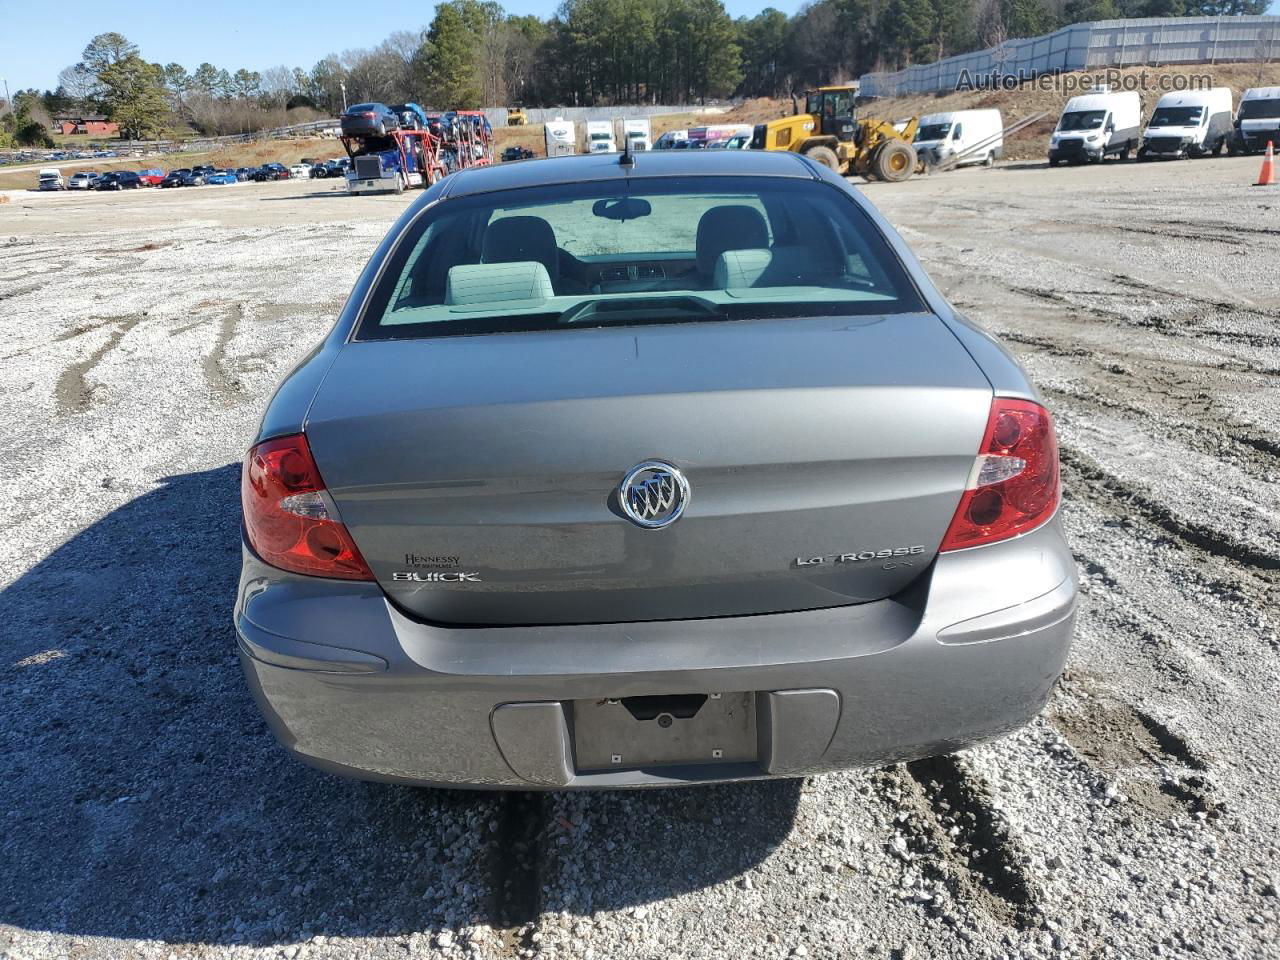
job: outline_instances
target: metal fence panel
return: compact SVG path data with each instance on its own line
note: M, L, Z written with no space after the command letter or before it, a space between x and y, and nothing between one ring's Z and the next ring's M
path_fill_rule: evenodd
M529 124L540 124L550 120L561 119L574 121L603 120L618 118L631 118L680 113L692 113L706 108L693 105L639 105L629 106L529 108L525 110ZM486 108L484 112L491 125L498 127L507 125L508 108ZM714 114L708 113L706 117L708 123L714 123Z
M1026 78L1053 72L1132 66L1275 60L1280 53L1280 15L1239 16L1167 18L1142 18L1073 24L1045 36L1009 40L999 46L893 72L865 74L860 79L862 95L883 97L953 91L966 73L971 78L997 76Z

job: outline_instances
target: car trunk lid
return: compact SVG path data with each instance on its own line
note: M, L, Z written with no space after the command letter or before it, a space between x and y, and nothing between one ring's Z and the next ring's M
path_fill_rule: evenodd
M986 425L992 390L976 364L938 317L914 315L704 323L350 343L342 349L315 398L305 426L313 453L339 512L386 594L408 613L432 621L483 624L586 623L758 614L864 602L898 593L929 566L960 498ZM662 529L647 529L626 518L616 489L628 470L650 459L672 464L687 478L689 498L681 518Z

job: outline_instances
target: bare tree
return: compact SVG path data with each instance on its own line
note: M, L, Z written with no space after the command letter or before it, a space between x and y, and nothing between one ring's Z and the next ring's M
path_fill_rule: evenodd
M93 96L97 87L97 79L84 63L77 63L63 69L58 75L58 86L69 97L81 103Z

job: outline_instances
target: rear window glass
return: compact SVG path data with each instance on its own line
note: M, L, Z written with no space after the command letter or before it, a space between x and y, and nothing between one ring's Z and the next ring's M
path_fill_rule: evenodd
M918 292L882 234L852 199L830 184L796 178L701 177L598 182L502 191L444 201L412 222L394 249L363 311L356 339L408 338L591 326L720 321L793 316L891 314L924 310Z

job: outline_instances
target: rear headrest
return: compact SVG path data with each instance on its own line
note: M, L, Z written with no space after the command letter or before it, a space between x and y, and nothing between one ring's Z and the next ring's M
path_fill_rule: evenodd
M554 296L554 289L544 266L539 262L525 261L521 262L461 265L450 268L447 276L444 303L448 305L465 305L529 300L540 301Z
M482 263L500 263L536 261L542 264L551 278L557 279L559 275L559 256L555 234L549 223L542 218L530 216L512 216L493 221L487 227L483 235L481 259Z
M740 204L719 206L707 210L699 220L696 235L696 251L697 269L704 275L711 272L719 255L727 250L738 250L752 248L766 248L769 243L768 229L765 219L756 208Z
M753 286L773 260L771 253L768 249L725 250L716 260L713 275L712 288L717 289L729 289Z
M747 287L796 286L821 285L835 281L844 274L832 252L806 246L782 245L769 249L728 250L717 258L713 274L713 289L727 289Z

